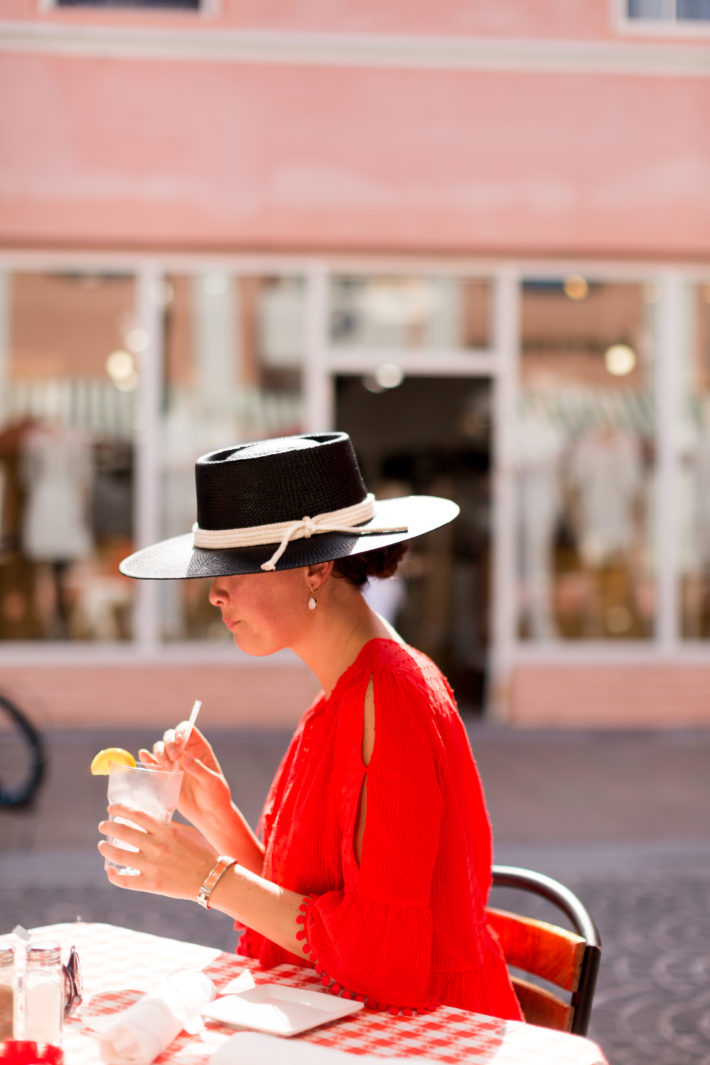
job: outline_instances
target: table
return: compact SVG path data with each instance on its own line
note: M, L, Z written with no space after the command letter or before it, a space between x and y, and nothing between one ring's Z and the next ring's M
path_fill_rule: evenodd
M111 1014L123 1008L180 968L204 969L218 990L247 969L256 983L276 982L311 990L322 990L316 971L295 965L282 965L266 972L259 969L254 961L206 947L106 924L76 922L56 924L32 930L33 935L60 943L64 959L73 944L79 952L84 980L84 1002L76 1015L66 1020L64 1032L65 1059L71 1065L97 1065L100 1061L94 1025L98 1016ZM366 1008L351 1016L310 1031L296 1038L354 1054L367 1054L396 1059L423 1057L450 1065L608 1065L595 1043L585 1038L477 1014L450 1007L441 1007L427 1014L396 1016ZM180 1035L156 1061L156 1065L206 1065L212 1052L235 1032L210 1022L199 1036Z

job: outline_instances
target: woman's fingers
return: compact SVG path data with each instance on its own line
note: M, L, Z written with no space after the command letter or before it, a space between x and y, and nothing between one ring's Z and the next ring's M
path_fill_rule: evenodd
M111 820L102 821L99 828L103 833L124 839L123 833L127 831L135 833L137 831L142 835L150 830L158 827L161 823L149 814L139 809L120 804L112 804L107 807Z
M176 727L166 730L160 742L161 746L161 752L170 763L174 764L182 758L188 744L201 753L202 748L207 745L200 734L191 729L188 721L182 721Z
M141 748L138 753L139 759L142 764L152 766L158 766L161 764L157 757L150 751L144 748Z
M153 745L152 752L142 749L139 753L140 760L146 764L153 764L162 766L166 768L172 768L182 763L183 758L187 752L193 756L216 764L212 750L202 734L195 728L190 729L189 721L182 721L174 728L167 729L160 740Z
M205 838L191 827L180 824L160 822L142 811L118 804L112 804L109 809L112 819L99 822L98 831L109 839L100 839L98 850L107 862L127 866L138 871L138 876L122 874L110 864L105 867L108 880L118 886L180 898L195 898L199 887L215 861L214 851Z
M143 885L135 882L141 878L142 855L140 849L140 843L146 840L146 829L138 829L121 821L107 820L99 823L98 831L109 838L99 840L98 849L105 861L105 869L108 880L118 886L142 889ZM138 874L122 874L116 866L130 867L137 870ZM121 814L135 816L141 812L120 807ZM111 811L115 816L117 808L112 806ZM130 847L130 851L118 843L123 843Z
M211 745L204 735L197 726L193 726L190 730L189 722L183 721L175 728L177 741L183 744L183 749L205 761L217 764L216 756Z
M178 728L171 728L165 731L162 738L153 745L152 754L155 763L171 768L179 761L183 753L184 747L185 733L178 733L179 725Z
M135 868L140 864L140 853L120 847L110 841L111 840L99 840L98 850L107 862L126 867ZM113 869L113 865L106 865L106 870Z
M108 864L105 868L107 879L114 885L119 887L136 891L145 891L145 886L141 874L122 874L116 866Z
M174 750L176 742L176 728L168 728L164 733L162 739L166 750L169 754Z
M160 740L153 745L152 752L148 752L153 764L167 768L172 768L172 762L166 754L164 742Z
M157 756L162 758L166 764L172 766L178 761L182 754L183 744L176 739L176 729L170 728L163 735L162 740L155 744L153 749Z
M174 738L181 748L185 745L186 741L191 738L192 732L188 721L183 720L172 730Z
M98 832L109 838L99 841L98 848L103 857L113 862L141 870L147 857L146 847L150 853L160 854L161 849L159 841L151 838L151 831L159 830L164 826L149 815L140 810L116 804L107 808L112 819L101 821L98 826ZM128 850L118 844L124 844L132 849Z

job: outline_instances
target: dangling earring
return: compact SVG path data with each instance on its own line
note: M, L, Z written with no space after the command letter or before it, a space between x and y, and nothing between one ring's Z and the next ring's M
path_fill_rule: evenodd
M315 590L311 589L311 594L307 604L309 611L315 611L317 607L317 601L315 597L314 591Z

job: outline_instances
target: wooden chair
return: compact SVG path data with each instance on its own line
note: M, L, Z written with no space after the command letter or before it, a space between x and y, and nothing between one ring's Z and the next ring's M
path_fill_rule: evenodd
M554 986L554 991L512 972L512 981L526 1021L530 1023L583 1035L587 1033L601 952L601 941L595 926L586 908L571 890L551 877L525 869L495 865L493 869L493 886L523 890L541 897L554 905L566 915L574 931L515 913L488 907L489 923L499 938L503 952L510 968L543 980Z

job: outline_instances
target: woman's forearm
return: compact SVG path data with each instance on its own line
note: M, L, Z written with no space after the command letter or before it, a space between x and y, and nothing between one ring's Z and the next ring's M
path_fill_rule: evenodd
M210 908L217 909L266 937L292 953L299 954L302 946L297 937L297 932L302 926L297 923L299 908L303 901L303 895L280 887L256 874L238 863L229 869L218 882L211 895L209 902Z

